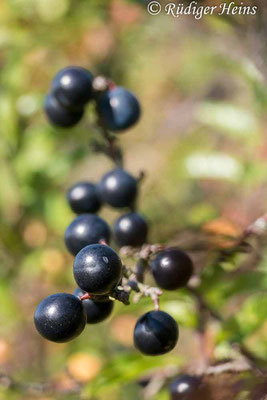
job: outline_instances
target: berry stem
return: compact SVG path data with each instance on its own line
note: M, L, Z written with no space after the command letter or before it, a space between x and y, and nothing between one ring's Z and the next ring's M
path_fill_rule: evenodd
M109 133L109 132L103 125L99 119L98 124L101 130L101 133L106 143L106 145L105 154L112 159L112 160L117 166L122 167L123 167L123 155L121 149L118 145L116 136Z
M91 295L88 293L83 294L85 295L80 296L80 299L81 301L86 300L91 298Z
M148 265L147 260L143 259L144 258L139 258L139 259L136 264L134 271L136 279L138 282L143 283L144 281L144 276L145 270L146 270Z
M159 297L156 295L152 296L151 296L154 303L155 309L155 311L159 311L160 309L159 301Z
M155 305L155 309L159 311L159 298L162 294L162 290L157 287L152 287L143 283L139 281L138 281L136 273L128 267L124 266L123 270L123 274L126 279L126 283L122 286L122 290L129 294L133 291L137 292L134 298L134 302L136 303L143 297L151 297L151 298ZM133 283L134 281L135 285Z
M108 244L105 239L100 239L99 244L106 246L108 246Z
M93 81L93 87L95 96L97 96L97 97L102 94L109 89L109 87L112 81L105 77L105 76L100 75L96 77L95 77Z

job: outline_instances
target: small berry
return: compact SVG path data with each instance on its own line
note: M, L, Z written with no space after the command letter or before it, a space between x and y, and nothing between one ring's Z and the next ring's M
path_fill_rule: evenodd
M193 395L197 396L193 398L205 398L207 397L202 397L198 390L199 387L201 383L201 379L195 376L185 375L181 375L171 383L169 389L170 387L171 400L191 400Z
M152 260L151 269L153 274L156 282L161 288L168 290L174 290L185 286L188 282L193 272L193 264L191 259L186 253L182 251L177 248L169 248L159 253L153 261Z
M130 246L137 247L143 245L147 239L148 227L147 223L143 217L139 214L135 212L133 212L123 215L116 220L114 227L114 231L115 239L119 246Z
M52 84L52 92L62 106L73 109L81 109L92 97L92 91L93 75L87 70L81 67L74 66L70 66L63 69L58 72L55 77Z
M100 197L99 196L96 185L89 182L79 182L70 188L67 193L67 199L71 208L76 214L91 213L95 213L100 209L101 205Z
M49 120L53 125L65 128L74 126L80 121L83 115L83 109L78 110L74 111L69 110L63 107L58 101L52 94L48 94L46 97L44 106L45 112Z
M112 311L114 306L114 302L110 300L100 301L98 301L90 299L87 299L82 301L84 307L86 312L87 318L87 323L90 324L95 324L103 321L109 317ZM77 297L78 297L82 296L85 292L79 288L77 288L74 293Z
M139 120L141 112L140 104L136 97L129 91L121 87L114 87L103 94L100 98L97 105L97 109L101 120L106 127L108 129L112 131L121 131L131 127Z
M73 270L75 279L79 287L90 294L106 294L111 292L117 285L121 279L122 269L122 264L120 259L116 252L107 245L95 244L84 247L75 257Z
M136 324L134 331L134 342L135 346L138 350L144 354L149 355L159 355L164 354L172 350L175 346L177 342L179 334L178 326L176 322L170 315L165 312L161 311L152 311L147 313L140 317Z
M71 294L59 293L48 297L41 302L37 308L34 316L34 320L36 328L43 337L51 341L58 342L67 342L77 337L83 330L86 324L86 314L81 301L75 296Z
M107 223L103 219L98 216L94 214L81 214L75 218L71 224L67 227L65 234L65 242L66 246L71 253L75 255L83 248L88 245L98 243L101 239L108 243L110 238L110 229Z
M115 208L130 207L134 203L137 193L138 188L137 181L134 177L121 168L118 168L111 171L104 175L99 185L100 194L103 202L104 202Z

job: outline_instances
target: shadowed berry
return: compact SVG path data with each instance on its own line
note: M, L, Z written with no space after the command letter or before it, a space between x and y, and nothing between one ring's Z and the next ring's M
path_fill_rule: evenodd
M114 306L114 302L110 300L96 301L97 300L87 299L82 301L82 303L85 309L87 317L87 323L90 324L95 324L103 321L109 317L112 312ZM85 292L79 288L77 288L74 293L74 295L78 297L82 296Z
M44 107L46 115L51 123L56 126L64 128L71 127L77 124L81 119L83 115L83 109L78 110L74 111L69 110L63 107L58 101L51 93L46 96Z
M81 301L75 296L71 294L59 293L48 297L41 302L37 308L34 316L34 320L36 328L43 337L51 341L58 342L67 342L77 337L84 329L86 322L86 314Z
M141 112L139 101L137 99L132 93L125 89L121 87L116 87L109 90L101 96L98 102L97 107L98 112L100 116L101 122L105 125L107 129L114 131L121 131L131 127L139 120Z
M87 246L80 251L75 258L73 270L76 282L81 289L91 294L106 294L111 292L117 285L121 279L122 269L122 264L120 259L116 252L106 245L96 244Z
M184 252L176 248L169 248L159 253L156 258L152 261L151 268L153 274L156 282L161 288L168 290L174 290L185 286L188 282L193 272L193 265L192 261L188 255Z
M175 346L177 342L179 334L178 327L177 323L170 315L165 312L161 311L152 311L147 313L140 317L136 324L134 331L134 342L135 346L138 350L144 354L149 355L159 355L164 354L172 350Z
M118 168L111 171L104 175L99 185L100 194L103 202L104 202L115 208L130 207L134 203L137 193L138 189L137 180L127 172L121 168Z
M97 189L95 185L89 182L79 182L70 188L67 193L67 199L72 210L77 214L90 213L94 213L98 211L101 207L101 203L99 195Z
M57 73L52 83L52 93L62 105L67 108L74 109L81 109L92 97L92 89L93 75L87 70L81 67L74 66L70 66L63 69Z
M184 400L203 399L207 397L202 397L198 390L200 385L201 385L201 379L195 376L185 375L181 375L171 383L169 387L171 396L171 400Z
M81 214L75 218L65 231L65 242L66 246L71 253L75 255L83 248L88 245L98 243L101 239L108 243L110 238L110 230L108 225L103 219L98 216L94 214Z
M114 231L115 239L119 246L130 246L137 247L142 245L147 241L148 227L147 223L141 215L135 212L132 212L127 214L123 215L116 220L114 227Z

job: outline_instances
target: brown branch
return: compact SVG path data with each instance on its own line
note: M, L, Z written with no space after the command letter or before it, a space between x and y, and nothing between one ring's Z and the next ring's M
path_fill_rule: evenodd
M166 246L165 245L157 244L145 244L140 248L136 248L128 246L125 246L120 249L120 254L123 258L124 257L139 259L137 260L142 259L148 261L154 256L166 248Z
M202 294L199 293L196 289L188 287L187 289L195 298L197 302L200 313L203 317L203 313L208 314L212 318L219 322L224 323L223 317L216 311L211 307L206 302L203 298ZM237 343L232 343L232 347L236 350L245 358L247 362L254 371L255 373L260 375L264 375L266 371L258 366L263 361L255 356L248 350L246 348L243 344ZM198 328L199 332L204 332L207 320L205 316L200 319L199 326Z
M241 359L235 360L231 360L228 362L212 366L210 366L204 371L203 371L202 375L215 375L222 374L227 372L231 372L238 373L251 370L251 367L247 360L243 358Z

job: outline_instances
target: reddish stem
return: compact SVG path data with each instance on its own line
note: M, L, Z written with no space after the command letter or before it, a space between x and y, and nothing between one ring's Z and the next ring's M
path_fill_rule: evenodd
M160 309L159 300L158 296L153 296L152 299L154 303L155 311L159 311Z
M92 298L90 297L92 296L88 293L83 294L85 295L80 296L80 300L82 301L88 299Z

